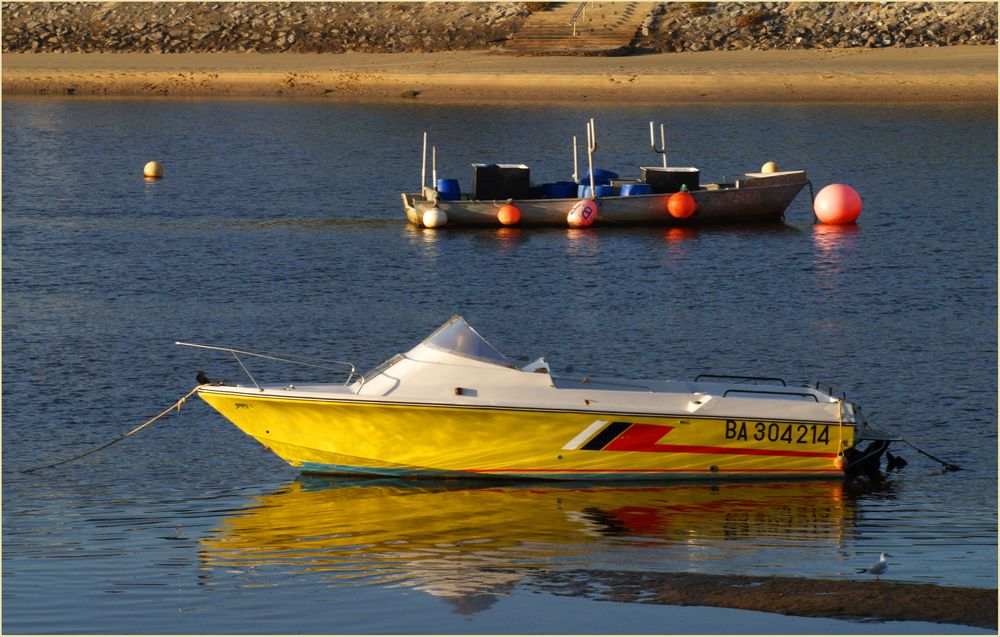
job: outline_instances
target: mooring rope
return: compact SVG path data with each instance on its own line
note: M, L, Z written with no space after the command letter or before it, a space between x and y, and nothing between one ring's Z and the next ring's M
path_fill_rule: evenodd
M882 430L895 436L896 440L894 440L905 444L921 454L941 464L945 469L945 471L957 471L962 470L962 467L956 464L945 461L919 448L911 442L907 440L893 431L883 427L878 427Z
M179 412L181 407L187 399L197 392L201 385L199 385L167 409L148 421L113 440L103 445L73 457L64 460L49 464L28 469L21 470L21 473L29 473L53 467L71 462L96 453L113 445L131 436L169 413L175 409Z
M919 448L909 441L901 438L900 441L906 444L918 452L928 457L944 466L945 471L957 471L963 469L959 465L953 464L940 459L925 451Z

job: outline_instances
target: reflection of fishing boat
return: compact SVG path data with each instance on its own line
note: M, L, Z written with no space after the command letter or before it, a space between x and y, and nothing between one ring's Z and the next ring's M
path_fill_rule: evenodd
M498 484L473 481L336 480L306 475L273 494L260 497L251 507L223 519L220 527L201 540L203 567L227 569L272 566L327 573L348 585L356 578L417 589L454 603L463 612L490 604L491 595L503 594L533 569L586 565L605 568L618 567L624 552L633 555L640 565L653 550L656 570L683 571L696 567L703 571L729 572L772 561L763 553L774 549L812 551L820 547L838 548L853 522L854 510L842 481L771 482L615 486L574 482Z
M889 439L869 428L855 405L817 386L789 387L783 380L703 375L690 381L628 380L554 375L542 357L521 369L513 365L457 315L408 352L397 355L360 377L352 370L344 384L259 385L251 375L251 385L203 384L198 394L238 427L296 467L315 472L419 476L494 476L613 479L760 476L829 476L877 465ZM238 349L198 346L231 352L243 366ZM863 452L855 447L863 440L873 441Z
M592 119L588 126L588 172L581 177L575 167L572 181L560 181L536 185L531 182L530 167L524 164L472 164L472 188L463 194L456 179L437 179L436 162L431 181L433 187L426 186L426 133L424 179L419 193L402 193L403 206L409 222L418 227L458 226L545 225L606 225L639 224L680 225L726 222L778 221L808 181L804 171L749 172L739 179L717 183L700 184L700 170L693 167L667 167L665 149L653 144L652 122L650 132L652 149L664 156L662 167L641 167L637 178L618 179L618 174L592 167L596 144ZM671 199L682 190L690 208L682 213L672 207ZM588 205L594 216L587 215L578 223L571 219L571 212L580 204ZM576 167L576 148L574 139L574 163Z

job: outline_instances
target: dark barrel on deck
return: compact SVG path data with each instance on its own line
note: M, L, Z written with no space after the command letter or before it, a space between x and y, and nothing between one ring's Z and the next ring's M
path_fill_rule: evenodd
M698 190L700 183L700 170L692 167L640 167L640 175L642 182L651 185L654 193L672 193L680 191L682 186L686 186L688 190Z
M473 198L477 200L493 200L522 199L530 197L531 193L530 180L530 170L528 166L521 164L472 164L472 188Z

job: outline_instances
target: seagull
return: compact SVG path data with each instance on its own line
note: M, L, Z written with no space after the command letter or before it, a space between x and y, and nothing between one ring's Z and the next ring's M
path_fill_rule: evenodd
M869 568L858 569L857 573L867 573L876 575L876 580L879 581L879 576L888 570L888 563L886 559L888 557L892 557L892 555L883 552L880 556L880 560L876 564Z

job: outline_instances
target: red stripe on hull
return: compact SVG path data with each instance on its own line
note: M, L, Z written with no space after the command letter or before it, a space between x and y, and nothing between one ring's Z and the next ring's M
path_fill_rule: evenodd
M742 473L828 473L843 474L842 470L834 468L828 469L751 469L719 469L715 471L708 469L638 469L634 470L620 469L464 469L459 471L473 473L602 473Z
M671 453L772 456L781 457L795 457L836 458L836 453L787 450L744 448L697 445L659 444L662 439L674 429L674 427L641 423L633 423L616 438L603 447L602 451L617 451Z

